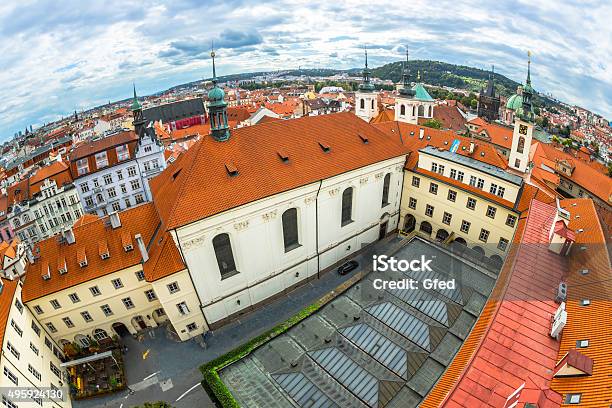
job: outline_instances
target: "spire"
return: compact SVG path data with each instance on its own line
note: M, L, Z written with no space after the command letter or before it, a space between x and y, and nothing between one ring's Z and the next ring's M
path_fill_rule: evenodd
M407 97L411 97L415 94L411 87L409 76L409 67L408 69L409 53L407 45L406 48L406 60L403 64L402 86L399 90L400 95Z
M145 120L143 114L142 107L138 100L136 92L135 85L133 82L133 101L131 105L131 109L133 116L133 122L135 133L142 139L145 134Z
M142 107L138 100L137 93L136 95L135 83L133 83L133 100L131 106L131 110L134 112L142 109Z
M531 57L531 53L532 52L528 51L528 69L527 74L526 85L532 86L531 85L530 71Z
M362 73L363 79L362 84L359 85L359 89L360 91L369 92L374 90L374 85L370 83L370 71L368 68L367 52L367 48L368 47L364 46L365 60L365 67Z
M211 51L210 55L212 59L212 64L213 78L212 76L213 83L215 83L216 85L217 79L216 74L215 59L216 53L215 55L214 46L214 40L211 44Z

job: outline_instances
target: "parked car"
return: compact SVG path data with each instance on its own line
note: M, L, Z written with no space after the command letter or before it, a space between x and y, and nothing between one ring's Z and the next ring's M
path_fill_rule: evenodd
M351 260L352 261L348 261L340 266L338 269L338 273L341 275L345 275L357 268L359 265L357 261Z

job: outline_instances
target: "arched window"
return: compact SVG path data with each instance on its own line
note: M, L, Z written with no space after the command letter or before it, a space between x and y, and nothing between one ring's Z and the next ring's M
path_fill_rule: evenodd
M423 105L419 105L418 110L418 116L420 117L424 117L424 107Z
M299 248L298 233L297 208L291 208L282 213L282 219L283 235L285 252L287 252L298 247Z
M403 115L401 116L405 115L406 112L405 105L401 105L400 110L400 115Z
M363 99L360 99L360 108L363 109L365 108L365 99L361 98Z
M524 149L525 142L525 138L522 136L520 136L518 141L517 150L518 153L523 153Z
M342 204L341 225L343 226L352 222L352 215L353 193L353 187L349 187L344 190L342 197Z
M102 329L95 329L93 332L93 336L95 340L99 341L104 339L108 337L108 335L106 331Z
M229 236L226 232L213 237L213 246L221 275L221 279L224 279L237 273Z
M372 98L371 105L371 109L374 109L374 102L375 102Z
M428 117L432 117L432 108L433 110L432 106L429 106L429 108Z
M391 175L390 173L387 173L384 178L383 186L382 199L382 207L383 207L389 204L388 198L389 194L390 181Z
M416 108L413 104L412 109L412 115L413 117L416 116Z

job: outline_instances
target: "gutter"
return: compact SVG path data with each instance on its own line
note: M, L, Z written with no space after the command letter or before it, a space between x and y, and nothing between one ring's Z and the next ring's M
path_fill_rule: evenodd
M317 270L317 279L321 278L320 277L320 264L319 241L319 230L318 225L319 227L318 206L318 201L323 179L319 180L319 185L315 199L315 242L316 248Z

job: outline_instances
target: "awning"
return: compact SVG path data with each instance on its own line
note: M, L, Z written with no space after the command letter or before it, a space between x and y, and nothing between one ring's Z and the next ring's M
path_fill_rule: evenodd
M93 355L59 364L63 368L70 367L91 362L110 357L113 357L112 351L105 351L107 352L93 354Z

